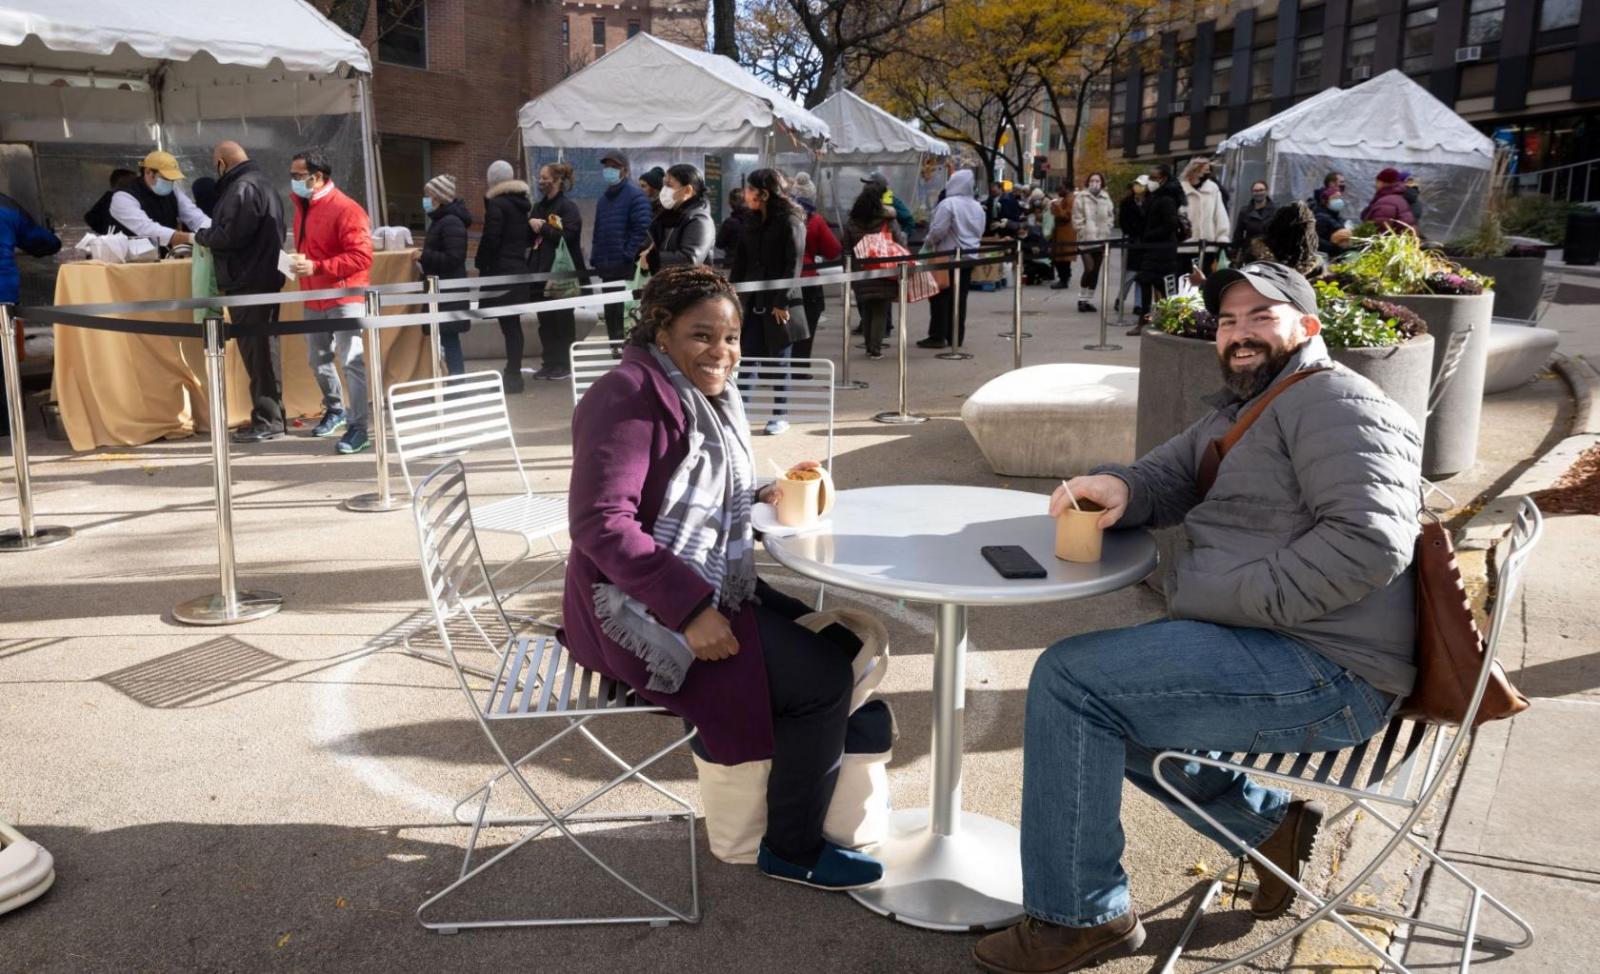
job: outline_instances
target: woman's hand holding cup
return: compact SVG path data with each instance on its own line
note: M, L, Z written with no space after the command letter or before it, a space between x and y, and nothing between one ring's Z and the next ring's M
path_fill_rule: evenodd
M697 615L684 630L684 635L694 656L702 661L715 661L728 658L738 653L739 645L728 620L713 606L708 606Z
M1119 478L1111 475L1101 474L1075 477L1056 489L1050 500L1049 513L1051 517L1060 517L1063 511L1071 509L1073 505L1068 496L1068 491L1080 502L1087 500L1100 506L1104 511L1097 521L1097 527L1103 530L1113 527L1121 517L1129 501L1129 492L1127 484Z

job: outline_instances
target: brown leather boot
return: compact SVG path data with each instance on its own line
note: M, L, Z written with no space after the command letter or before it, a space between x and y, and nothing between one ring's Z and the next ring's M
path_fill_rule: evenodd
M1301 881L1312 854L1316 837L1325 816L1325 807L1319 802L1293 801L1278 829L1255 850L1297 881ZM1266 869L1254 865L1259 887L1251 899L1250 912L1258 920L1268 920L1283 916L1293 904L1297 894L1293 888Z
M998 974L1065 974L1110 958L1136 952L1144 943L1145 931L1135 912L1131 909L1127 914L1099 926L1084 928L1067 927L1028 917L1012 927L984 938L974 948L974 959L980 968Z

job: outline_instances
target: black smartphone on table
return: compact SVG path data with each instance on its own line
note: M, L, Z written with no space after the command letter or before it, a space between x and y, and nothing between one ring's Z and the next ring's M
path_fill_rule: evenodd
M983 546L980 551L987 562L1005 579L1037 579L1047 577L1047 572L1022 546Z

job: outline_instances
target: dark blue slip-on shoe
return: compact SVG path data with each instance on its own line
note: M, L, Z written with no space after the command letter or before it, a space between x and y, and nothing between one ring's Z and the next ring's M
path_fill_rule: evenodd
M825 847L815 866L807 869L775 856L763 842L759 849L757 863L759 869L769 877L824 890L840 891L864 888L880 881L883 875L883 866L878 860L863 853L826 842Z

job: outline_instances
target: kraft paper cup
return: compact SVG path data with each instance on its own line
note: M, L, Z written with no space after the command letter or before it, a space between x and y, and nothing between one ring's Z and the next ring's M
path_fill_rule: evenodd
M814 522L821 512L824 481L819 471L811 471L819 475L809 479L795 479L792 471L777 482L782 490L776 505L777 518L780 524L791 527L804 527Z
M1080 563L1094 563L1101 559L1103 532L1097 523L1103 512L1102 508L1091 502L1079 500L1080 510L1069 507L1057 518L1055 548L1055 554L1059 559Z

